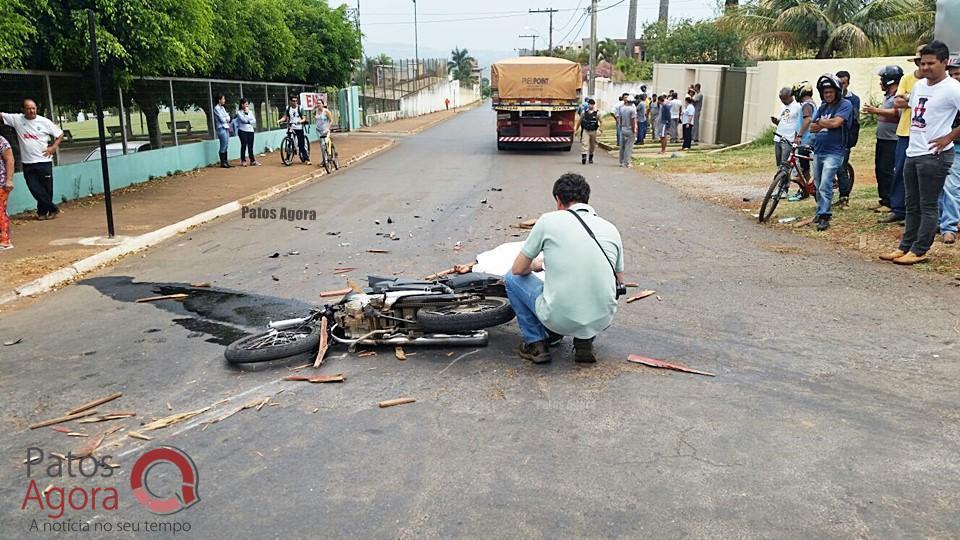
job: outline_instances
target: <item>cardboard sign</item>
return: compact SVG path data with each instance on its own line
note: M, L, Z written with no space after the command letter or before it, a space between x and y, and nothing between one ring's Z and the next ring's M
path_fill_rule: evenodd
M327 93L300 93L300 102L305 110L311 111L316 109L320 100L322 100L326 105L327 101Z

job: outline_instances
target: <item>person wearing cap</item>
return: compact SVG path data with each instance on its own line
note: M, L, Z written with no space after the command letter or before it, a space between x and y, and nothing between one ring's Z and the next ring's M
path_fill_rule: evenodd
M901 265L911 265L927 261L929 251L939 226L939 199L955 157L954 140L960 136L960 127L953 127L957 115L960 110L960 82L946 75L950 49L942 42L935 40L924 46L920 52L919 68L923 78L914 85L908 104L911 108L910 136L906 160L903 168L906 206L905 229L897 250L881 255L881 259ZM902 98L897 97L897 107L903 107Z
M840 168L842 168L847 150L846 134L852 126L854 110L851 102L843 98L841 82L834 74L826 73L819 78L816 86L822 101L814 116L809 130L814 134L814 166L813 179L819 193L816 216L814 222L818 231L825 231L830 225L834 181Z
M875 151L875 174L877 182L879 205L873 210L879 212L889 211L890 204L890 195L895 169L897 144L898 138L896 132L900 117L900 112L894 105L900 82L904 74L903 69L896 65L886 65L878 71L880 86L884 94L883 103L878 107L868 105L863 108L864 113L877 116L877 123Z
M897 97L903 99L894 100L900 113L900 119L897 129L898 142L896 152L893 182L890 191L890 213L878 221L885 224L900 223L904 221L906 213L903 169L906 159L906 153L909 143L911 116L912 112L908 105L910 94L915 84L921 77L919 66L921 45L917 50L915 57L910 60L919 67L913 71L905 74L898 85Z
M946 244L953 244L957 241L958 229L958 222L960 222L960 139L954 141L954 149L955 155L953 164L949 172L942 192L939 199L940 215L939 229L942 236L942 241ZM960 82L960 55L951 58L948 65L949 75ZM960 114L959 112L953 123L954 129L960 124Z
M847 143L847 151L843 165L838 172L839 198L837 206L841 208L847 208L849 205L849 197L852 191L853 183L853 179L848 172L847 168L850 156L850 151L858 144L860 127L859 114L861 107L861 99L849 89L850 75L848 71L841 70L836 73L842 88L842 98L850 101L853 108L853 120L850 128L846 136Z
M587 98L587 108L581 115L576 118L574 132L582 130L581 144L582 164L593 163L594 153L597 146L598 136L601 131L601 127L599 113L594 98Z
M627 94L623 105L620 110L621 144L619 148L619 159L621 167L632 167L631 161L632 159L633 145L635 141L635 134L637 133L638 123L637 109L634 105L634 99L632 95Z

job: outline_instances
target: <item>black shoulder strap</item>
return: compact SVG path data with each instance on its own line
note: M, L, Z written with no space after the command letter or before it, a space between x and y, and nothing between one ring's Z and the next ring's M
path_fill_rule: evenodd
M595 235L588 225L585 222L577 213L577 212L571 209L567 209L581 224L592 239L593 239L611 268L614 276L615 283L617 283L617 279L615 267L600 244Z

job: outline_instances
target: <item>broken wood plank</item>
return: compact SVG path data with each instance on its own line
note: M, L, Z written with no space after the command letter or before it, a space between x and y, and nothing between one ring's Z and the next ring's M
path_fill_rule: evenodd
M366 352L359 353L357 356L361 358L371 357L372 356L376 356L378 352L372 351L364 351Z
M152 437L147 436L140 433L136 431L128 431L126 436L133 438L148 441L152 440Z
M317 355L313 365L314 368L319 368L323 362L326 353L328 349L328 322L326 317L321 317L320 334L320 341Z
M652 367L659 368L668 369L695 374L698 374L713 377L716 376L711 373L694 369L678 364L674 364L655 359L645 357L633 354L628 355L628 361Z
M524 220L518 223L511 225L511 227L522 229L532 229L537 222L538 218L532 218L530 219Z
M455 273L456 273L456 266L430 275L423 278L426 280L435 280L441 277Z
M336 374L334 375L323 375L301 376L289 376L284 378L284 380L291 381L300 381L314 383L321 383L344 382L347 378L341 374Z
M73 414L91 409L97 406L114 400L122 396L121 391L113 394L96 399L83 404L68 411L67 412L68 415Z
M328 291L324 291L320 293L320 297L323 298L328 297L343 296L353 291L351 288L346 288L344 289L334 290Z
M51 427L52 430L61 433L70 433L72 430L68 428L60 426L55 426Z
M401 361L406 361L407 357L402 347L400 346L396 346L395 349L395 355L397 359Z
M116 412L101 414L87 418L78 421L79 424L95 423L113 420L128 418L136 416L136 412L130 411L120 411Z
M385 249L378 249L374 248L376 249L368 249L367 252L369 253L382 254L386 254L390 253L390 251Z
M627 282L623 283L624 286L630 288L635 288L639 287L639 284L635 282Z
M191 283L190 286L196 288L209 288L213 285L209 282L200 282L198 283Z
M55 418L46 420L30 425L28 429L36 429L66 422L96 414L96 410L89 411L84 411Z
M652 290L644 290L637 294L630 297L626 300L626 303L631 303L650 296L656 294L656 291Z
M201 409L175 414L155 420L142 426L139 431L143 432L148 431L165 428L175 424L194 417L205 412L212 407L208 406Z
M183 299L189 297L189 295L184 293L178 293L174 294L164 295L149 297L141 298L136 300L135 302L138 303L150 302L162 300L176 300Z
M417 400L413 398L405 397L407 398L399 398L387 400L382 401L378 402L378 408L385 408L404 404L413 403Z
M92 438L73 454L75 457L90 457L99 447L107 436L123 428L121 426L117 426L100 433L97 437Z

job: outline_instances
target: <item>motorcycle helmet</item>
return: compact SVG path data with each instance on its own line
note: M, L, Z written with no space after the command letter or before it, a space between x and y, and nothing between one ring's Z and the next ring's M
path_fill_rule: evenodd
M813 88L808 81L800 81L802 82L795 83L792 87L792 93L794 97L797 101L800 101L804 95L808 95L812 96L813 92Z
M948 63L948 68L960 68L960 55L956 55L958 56L953 56L949 58Z
M904 74L903 70L900 66L894 65L888 65L879 69L878 74L881 80L881 84L885 88L893 84L899 83Z
M822 101L824 94L824 90L828 88L833 88L839 98L843 93L842 86L839 79L833 73L825 73L818 78L816 86Z

